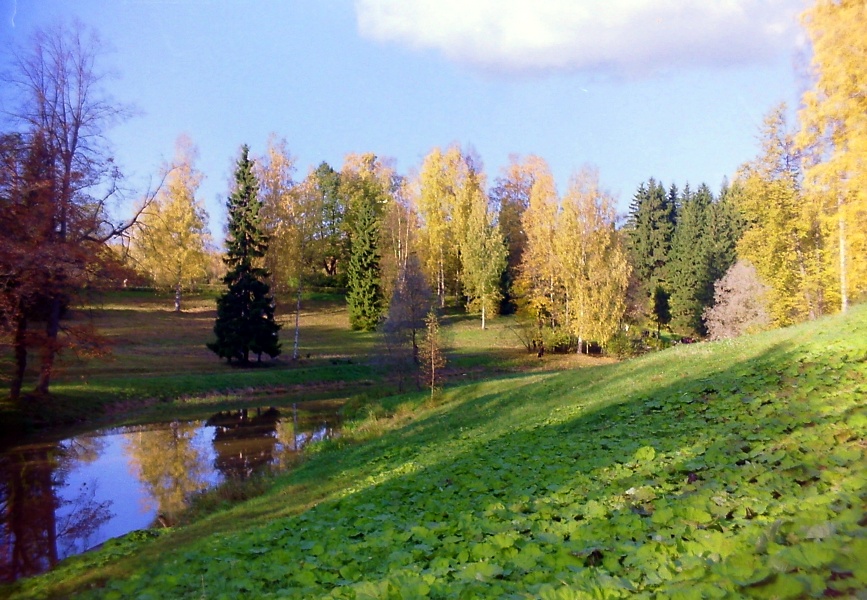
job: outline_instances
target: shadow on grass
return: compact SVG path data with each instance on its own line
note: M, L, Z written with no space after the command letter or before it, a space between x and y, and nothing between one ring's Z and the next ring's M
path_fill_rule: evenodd
M862 439L867 433L863 402L866 354L862 318L854 337L840 342L839 332L810 328L811 343L795 344L796 332L771 336L764 341L669 350L637 361L571 373L522 375L450 389L444 395L446 403L382 438L316 456L263 497L168 537L117 569L137 572L133 584L113 583L115 592L130 593L147 589L174 596L197 594L205 584L214 593L272 593L281 590L312 597L343 587L401 593L423 584L433 593L491 596L540 592L545 585L616 594L644 592L670 594L718 587L736 594L779 595L778 586L815 595L852 586L856 540L865 537ZM96 571L84 581L102 581L110 573ZM236 564L256 565L254 570L233 571ZM174 552L166 548L182 541L187 545ZM184 574L167 580L181 563ZM148 564L160 554L161 564Z

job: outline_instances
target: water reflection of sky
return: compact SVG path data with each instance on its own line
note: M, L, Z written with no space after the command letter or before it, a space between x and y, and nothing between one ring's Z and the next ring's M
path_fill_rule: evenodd
M110 429L52 444L35 445L12 449L0 457L0 579L13 579L48 569L55 561L86 550L132 531L172 521L184 508L190 496L222 482L228 477L247 477L264 468L285 468L293 463L295 450L311 442L333 435L334 415L303 419L296 430L291 413L284 421L275 410L221 413L205 421Z
M138 469L131 459L128 449L134 438L153 433L154 428L142 431L128 431L124 427L107 431L97 436L103 448L94 460L75 460L70 463L65 483L56 490L60 505L57 511L57 518L59 523L71 517L81 507L74 501L81 497L84 490L91 492L95 503L108 502L111 518L85 538L76 541L74 548L61 554L60 558L87 550L108 540L138 529L148 528L154 523L159 512L157 503L141 479ZM193 442L197 450L202 453L207 465L214 465L214 452L211 443L214 433L214 427L204 427L197 423ZM213 486L221 480L219 473L209 470L208 485ZM66 440L61 445L68 445L72 441Z

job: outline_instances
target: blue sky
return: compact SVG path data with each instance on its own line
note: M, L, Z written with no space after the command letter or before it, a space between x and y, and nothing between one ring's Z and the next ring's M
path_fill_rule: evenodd
M618 198L620 212L625 212L638 185L650 177L678 185L708 183L714 191L758 150L757 136L763 115L781 101L796 105L804 84L805 39L797 20L806 0L169 0L0 0L0 53L26 41L32 29L73 15L98 31L111 50L103 64L119 74L108 86L115 99L136 105L139 114L108 132L118 161L133 188L143 191L173 154L176 136L185 132L199 148L198 168L206 176L198 194L206 203L215 237L222 238L229 179L241 143L248 143L255 155L263 152L270 132L284 138L297 160L299 178L324 159L338 169L349 152L371 152L394 159L399 172L409 174L432 148L456 143L473 149L482 159L490 184L513 154L538 154L549 162L562 194L572 173L588 162L598 167L603 185Z

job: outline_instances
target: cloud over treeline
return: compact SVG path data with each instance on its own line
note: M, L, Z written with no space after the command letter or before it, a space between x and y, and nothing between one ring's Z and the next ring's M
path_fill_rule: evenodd
M434 49L456 62L489 71L510 72L561 71L598 71L631 74L650 73L674 67L739 65L759 62L791 49L799 30L797 16L805 6L805 0L355 0L360 35L376 41L397 43L418 49Z

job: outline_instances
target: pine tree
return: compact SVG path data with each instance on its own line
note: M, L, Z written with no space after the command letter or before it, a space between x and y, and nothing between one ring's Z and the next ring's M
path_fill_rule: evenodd
M274 318L275 304L267 284L268 270L260 266L266 253L268 241L263 232L259 214L261 204L258 198L258 183L253 171L253 163L249 157L249 147L243 145L235 173L235 187L227 202L229 221L226 242L227 250L224 259L228 271L223 281L228 288L217 301L217 317L214 329L217 340L208 344L208 348L230 363L234 360L243 365L249 364L250 353L256 355L259 362L263 353L273 358L280 354L278 332L280 327Z
M348 289L347 296L350 324L353 330L374 331L379 323L383 313L383 300L381 288L380 257L379 243L380 235L380 226L379 205L382 196L381 191L376 181L370 178L364 178L357 181L351 201L353 216L352 220L351 245L348 269Z
M657 337L659 337L662 327L667 327L671 321L670 300L670 295L661 285L657 285L654 289L652 295L652 317L657 329Z

